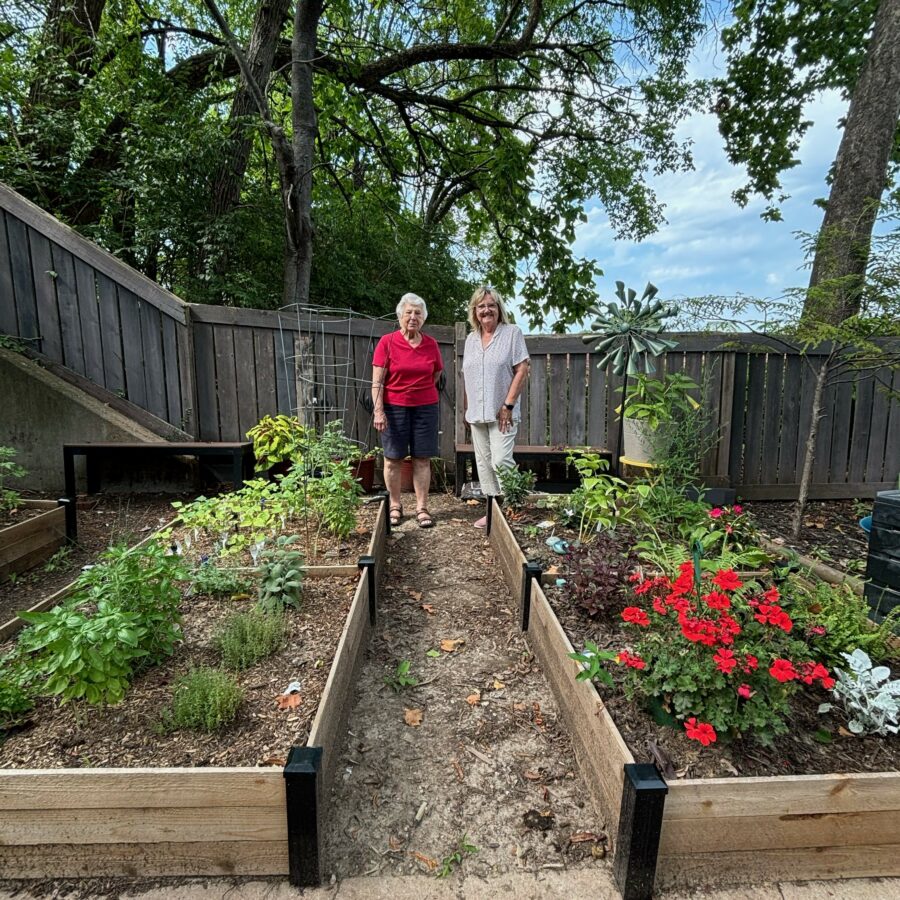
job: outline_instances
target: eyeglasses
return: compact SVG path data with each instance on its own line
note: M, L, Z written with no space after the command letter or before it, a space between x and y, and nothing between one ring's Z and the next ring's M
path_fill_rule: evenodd
M494 310L498 309L497 304L485 304L483 305L479 305L475 308L480 312Z

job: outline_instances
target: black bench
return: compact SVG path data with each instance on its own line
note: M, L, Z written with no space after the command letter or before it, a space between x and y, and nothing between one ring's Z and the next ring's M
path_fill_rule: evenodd
M66 524L66 536L73 542L77 536L76 513L76 487L74 458L78 456L85 456L88 494L95 493L100 490L102 464L105 459L126 456L190 456L230 462L233 486L236 490L243 486L245 477L252 473L254 463L253 442L161 442L98 442L63 445L64 461Z
M596 453L607 460L611 465L612 459L612 452L603 448L589 447L567 447L557 448L539 445L518 445L514 447L513 454L517 463L526 462L557 463L565 464L567 456L574 450L581 449ZM474 469L474 461L475 457L473 445L465 443L456 443L455 448L455 463L456 495L459 496L462 486L466 479L466 467L468 462L472 461ZM543 489L564 486L556 483L538 482L537 487Z

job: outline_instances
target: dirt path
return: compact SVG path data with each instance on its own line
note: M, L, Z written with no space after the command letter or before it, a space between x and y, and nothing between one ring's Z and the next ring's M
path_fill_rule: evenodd
M433 530L418 529L410 517L392 534L385 581L379 604L379 620L359 682L359 693L350 717L350 736L329 804L333 812L331 830L326 836L326 871L339 879L366 874L436 873L459 850L462 838L478 852L462 852L464 871L483 878L517 870L534 871L607 866L603 828L590 808L571 747L546 680L531 656L517 625L516 605L503 583L485 536L471 525L482 511L449 497L434 496L430 505L438 524ZM395 691L384 683L405 659L418 684Z

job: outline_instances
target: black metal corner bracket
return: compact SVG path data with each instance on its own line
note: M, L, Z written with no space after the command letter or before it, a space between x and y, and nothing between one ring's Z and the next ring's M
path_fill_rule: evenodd
M323 751L321 747L305 747L293 746L283 771L285 781L290 883L296 886L318 886L322 879L322 864L320 824L322 757Z
M523 572L521 598L520 599L520 615L521 631L526 632L529 627L531 606L532 584L535 579L539 582L542 574L542 568L539 563L532 561L525 561L522 565Z
M382 491L379 495L382 499L383 507L385 515L386 529L387 534L391 534L390 513L390 497L388 491Z
M614 880L624 900L650 900L653 894L665 799L669 787L654 764L626 764L619 825L614 864Z
M376 566L376 560L375 556L365 555L358 558L358 568L368 570L368 601L370 625L374 627L376 623L377 613L377 589Z
M72 497L62 497L57 500L57 505L64 508L66 538L69 543L75 543L77 540L77 502L74 496Z
M492 496L487 496L486 523L486 536L490 537L492 525L493 512L496 500L496 498Z

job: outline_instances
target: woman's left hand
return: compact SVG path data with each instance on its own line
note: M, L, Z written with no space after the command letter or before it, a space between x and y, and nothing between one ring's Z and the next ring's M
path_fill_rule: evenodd
M500 408L497 414L497 419L501 433L506 433L512 425L512 410L507 409L505 405Z

